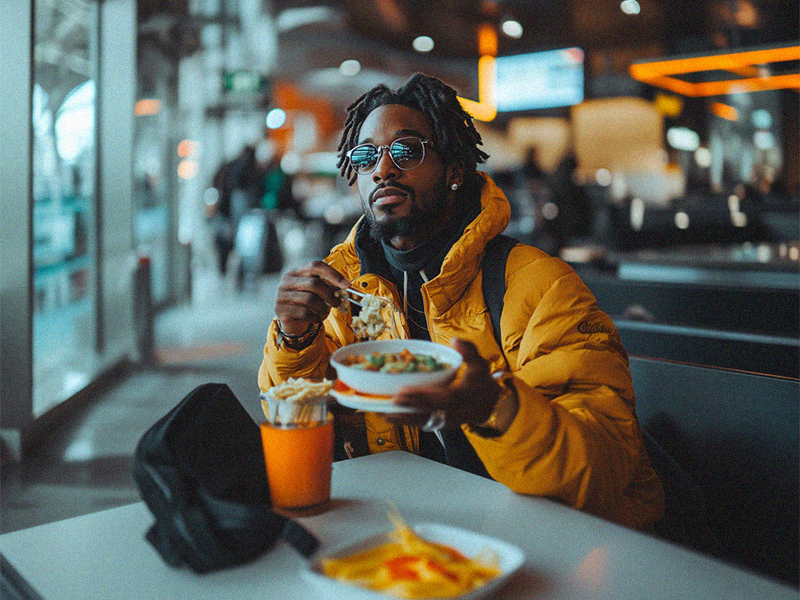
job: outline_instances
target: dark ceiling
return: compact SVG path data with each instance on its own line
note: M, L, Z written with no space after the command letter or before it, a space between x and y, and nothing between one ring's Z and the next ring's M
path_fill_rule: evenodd
M406 51L416 36L427 35L435 40L434 55L455 58L475 58L478 54L476 30L479 24L486 22L497 24L508 18L514 18L523 25L523 35L517 39L500 35L498 54L503 55L578 44L587 51L616 47L647 47L658 45L669 51L702 51L725 45L730 46L774 43L798 38L798 0L638 0L639 14L627 14L621 10L620 0L423 0L272 0L274 14L290 8L324 5L343 11L348 29L366 39Z
M798 42L799 0L638 0L639 14L625 14L617 0L271 0L273 17L289 10L323 6L329 8L330 18L279 33L279 57L274 75L293 79L309 92L323 94L333 101L338 96L351 99L380 80L392 85L394 77L420 70L444 78L468 96L476 93L475 60L479 55L477 30L481 23L499 24L510 17L522 23L523 35L517 39L498 34L499 56L578 45L586 51L589 76L608 75L626 79L628 65L636 60L787 42ZM357 59L363 67L357 78L337 77L335 71L345 59ZM430 54L415 53L410 44L418 35L429 35L436 43Z

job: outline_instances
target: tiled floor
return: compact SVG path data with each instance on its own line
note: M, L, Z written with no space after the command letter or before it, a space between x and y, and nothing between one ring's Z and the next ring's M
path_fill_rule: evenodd
M155 330L158 361L153 367L134 367L117 383L101 393L60 427L54 435L20 466L4 466L0 494L0 532L6 532L138 501L140 497L131 475L132 453L143 432L197 385L211 381L227 383L255 419L262 417L256 379L267 328L272 317L278 276L268 276L251 289L238 293L231 284L212 275L205 275L195 280L192 302L169 309L158 316Z

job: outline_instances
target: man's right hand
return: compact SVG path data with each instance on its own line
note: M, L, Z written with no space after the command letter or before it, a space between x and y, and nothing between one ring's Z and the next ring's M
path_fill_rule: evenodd
M335 296L336 291L350 287L352 283L340 273L323 261L315 261L303 267L287 271L282 277L277 291L275 313L284 332L291 335L303 335L313 323L323 321L328 315L331 307L339 304L341 300Z

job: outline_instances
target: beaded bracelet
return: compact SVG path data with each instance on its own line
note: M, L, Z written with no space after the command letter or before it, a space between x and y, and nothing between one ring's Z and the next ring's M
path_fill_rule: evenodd
M279 347L284 344L289 348L295 350L301 350L309 346L316 337L322 326L322 322L318 321L311 324L305 332L301 334L290 334L283 331L280 321L276 317L277 333L276 342Z

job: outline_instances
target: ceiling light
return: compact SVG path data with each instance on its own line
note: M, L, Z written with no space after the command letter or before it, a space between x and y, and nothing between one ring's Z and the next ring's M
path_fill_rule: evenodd
M276 108L269 111L266 118L266 126L270 129L277 129L281 127L285 124L286 120L286 115L285 111L279 108Z
M189 159L184 159L179 162L177 169L177 174L180 179L187 180L192 178L197 175L199 169L197 161Z
M704 147L700 147L694 153L695 162L702 168L707 168L711 166L713 157L711 152L708 148Z
M755 109L752 114L751 117L753 125L760 129L769 129L772 125L772 118L771 114L768 110L764 109Z
M600 185L604 187L611 185L613 178L611 172L607 169L601 168L596 171L595 176L596 182Z
M699 148L700 142L700 138L697 132L685 127L670 127L666 133L666 138L669 145L677 150L694 152Z
M731 221L734 227L746 227L748 221L747 214L742 212L730 212Z
M178 143L177 152L178 156L182 158L188 158L192 155L196 153L197 149L197 143L191 140L185 139Z
M281 32L286 32L296 28L311 24L329 22L336 18L337 14L332 8L319 6L321 7L312 7L287 9L278 14L275 20L276 29Z
M505 35L514 38L521 38L523 31L523 27L517 20L509 19L502 22L501 29Z
M632 229L636 231L641 231L644 223L645 213L646 208L644 201L637 197L635 197L631 200L630 209L630 214L629 216Z
M620 5L621 10L626 14L632 15L639 14L641 10L639 3L635 0L623 0Z
M762 150L768 150L772 148L776 145L775 140L775 136L771 132L767 131L757 131L754 135L754 144L757 149Z
M675 225L680 229L688 229L690 224L689 216L686 212L680 211L675 213L674 218Z
M413 40L412 45L415 50L419 52L429 52L433 50L434 46L434 42L432 38L428 36L422 35L417 37Z
M356 75L360 72L361 68L360 62L358 60L350 59L351 60L346 60L341 63L339 70L342 75L351 77Z

